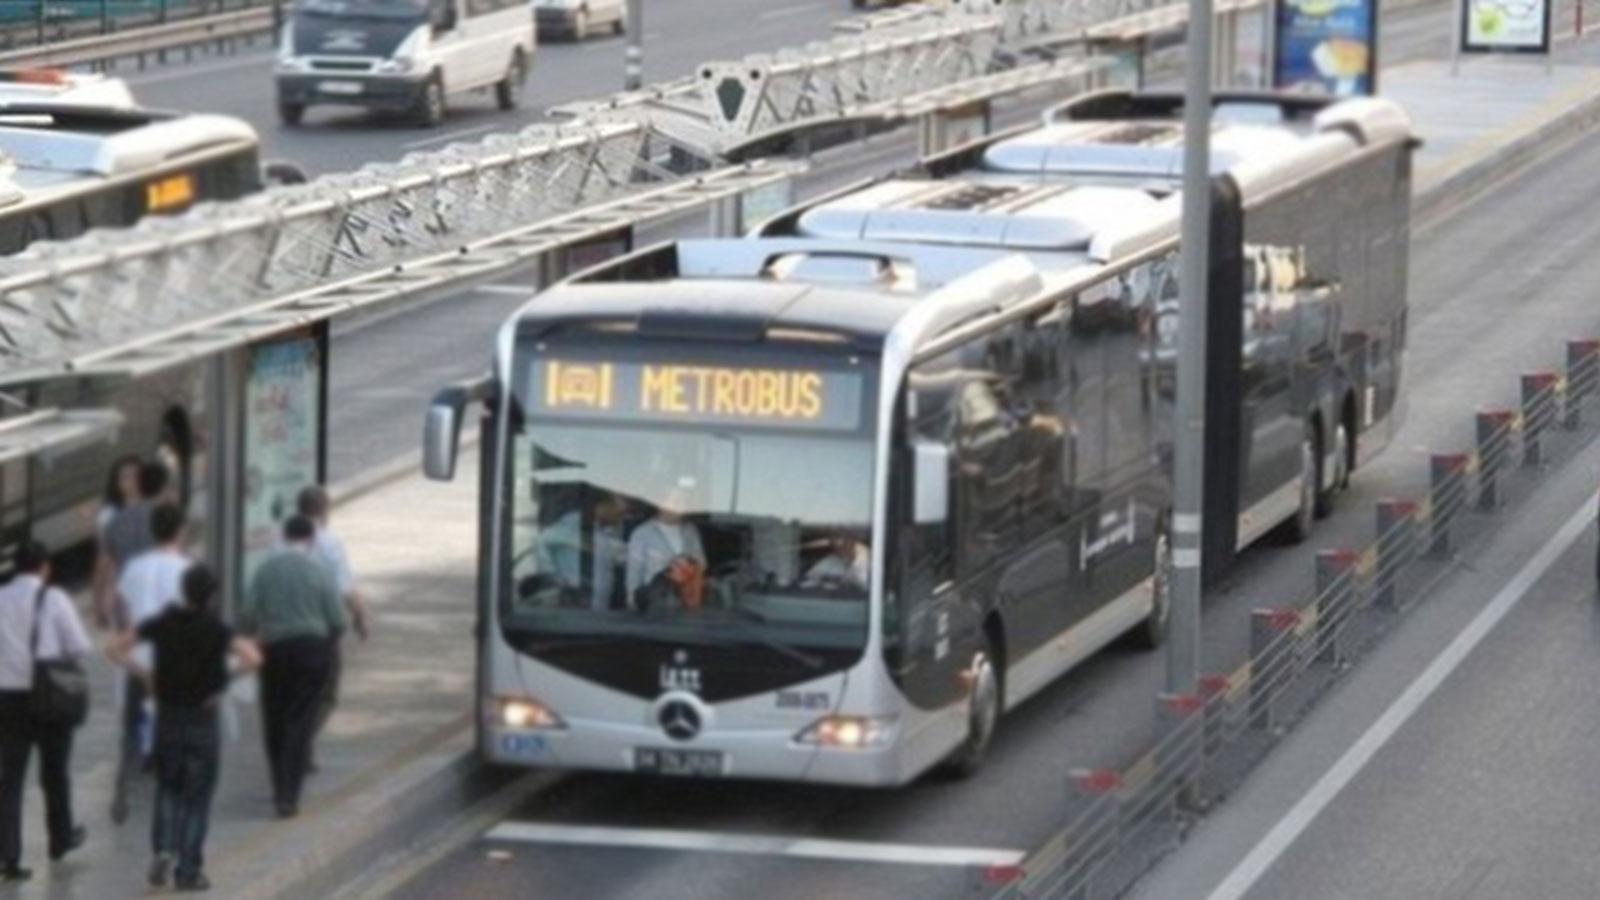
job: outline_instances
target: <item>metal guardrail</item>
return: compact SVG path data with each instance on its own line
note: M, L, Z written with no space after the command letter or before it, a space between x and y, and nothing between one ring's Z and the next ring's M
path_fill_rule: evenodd
M137 3L143 15L159 20L154 24L123 27L134 13L111 15L116 3L101 6L107 12L95 18L101 33L47 40L43 24L38 26L37 45L0 50L0 67L97 66L118 59L164 53L209 44L223 44L269 34L273 26L273 13L270 5L259 3L235 4L246 7L223 12L213 11L222 4L198 3L193 6L193 14L161 21L189 7L169 8L164 2L157 7ZM125 0L117 0L120 5L128 5Z
M1250 658L1231 672L1202 679L1195 695L1159 695L1156 699L1157 738L1131 765L1120 769L1073 769L1071 809L1062 829L1018 865L984 871L976 891L990 900L1080 900L1120 896L1163 855L1175 847L1203 812L1235 789L1252 767L1361 653L1377 643L1409 605L1449 571L1461 520L1470 512L1494 513L1504 506L1506 489L1518 467L1535 471L1548 463L1561 432L1577 437L1565 443L1570 451L1592 439L1600 422L1586 422L1586 411L1600 410L1600 340L1569 341L1565 372L1537 372L1522 376L1520 407L1478 412L1471 451L1431 455L1427 496L1418 499L1380 501L1375 508L1375 539L1362 550L1328 550L1317 553L1313 596L1299 605L1256 609L1250 617ZM1433 559L1431 571L1416 564Z

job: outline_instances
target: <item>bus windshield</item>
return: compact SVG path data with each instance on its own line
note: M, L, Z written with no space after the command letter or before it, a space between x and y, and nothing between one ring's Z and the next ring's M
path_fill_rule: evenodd
M777 433L729 427L649 428L540 422L536 417L512 437L511 582L502 612L505 626L534 634L535 643L634 638L711 645L761 645L782 650L859 648L864 645L870 572L869 523L872 496L873 446L867 437Z

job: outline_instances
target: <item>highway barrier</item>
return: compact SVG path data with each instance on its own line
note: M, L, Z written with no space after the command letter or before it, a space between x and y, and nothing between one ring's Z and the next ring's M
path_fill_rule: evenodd
M1360 655L1372 648L1456 564L1449 552L1463 512L1474 509L1487 516L1503 508L1506 489L1514 485L1530 491L1559 456L1576 452L1600 434L1600 423L1585 424L1584 408L1600 400L1600 341L1569 341L1565 370L1525 376L1521 411L1478 413L1473 451L1430 455L1427 500L1391 499L1377 503L1375 539L1364 548L1320 551L1315 558L1313 594L1301 603L1264 606L1251 614L1249 658L1232 671L1202 678L1194 695L1157 695L1153 743L1124 768L1070 770L1065 825L1018 865L982 871L973 891L992 900L1082 900L1117 897L1179 842L1208 808L1226 799L1253 767ZM1519 448L1525 455L1536 446L1538 465L1506 473L1505 462Z
M135 58L142 69L148 56L165 62L169 51L191 51L204 45L226 52L238 43L270 35L274 25L274 4L268 0L0 0L0 68L26 68L83 66L102 68L115 60Z

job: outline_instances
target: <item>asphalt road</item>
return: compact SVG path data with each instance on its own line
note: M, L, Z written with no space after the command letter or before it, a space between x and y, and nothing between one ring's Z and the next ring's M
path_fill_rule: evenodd
M1390 898L1539 898L1577 900L1594 896L1600 873L1594 838L1600 831L1600 781L1594 777L1595 750L1600 737L1600 600L1595 589L1595 526L1589 519L1582 537L1290 847L1247 896L1255 900L1288 897L1378 900Z
M1005 719L993 757L984 771L965 783L930 779L899 792L874 794L814 787L728 783L679 785L594 775L575 775L513 813L511 823L603 826L579 846L483 837L421 873L400 897L524 896L638 898L764 897L768 900L820 897L965 897L973 890L973 869L927 862L867 862L716 852L723 835L764 835L871 843L866 852L894 856L883 844L912 845L948 861L955 849L1028 850L1058 828L1068 769L1121 765L1151 734L1150 699L1159 688L1163 667L1159 656L1112 648ZM1600 146L1580 143L1501 185L1449 221L1415 237L1408 417L1395 446L1358 475L1352 491L1310 544L1296 548L1261 546L1246 554L1232 579L1206 599L1204 655L1210 671L1227 671L1247 651L1247 614L1252 607L1305 594L1316 548L1362 546L1371 539L1373 500L1420 493L1427 449L1457 449L1469 440L1471 411L1513 398L1516 374L1560 359L1564 339L1600 330L1592 286L1600 282L1600 259L1589 250L1600 240L1600 223L1586 208L1600 192ZM639 839L639 829L678 829L690 834L667 836L675 849L620 848L615 841Z

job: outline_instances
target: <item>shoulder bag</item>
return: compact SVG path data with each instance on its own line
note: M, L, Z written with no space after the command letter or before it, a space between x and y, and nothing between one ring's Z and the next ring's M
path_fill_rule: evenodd
M38 658L39 633L44 616L49 584L42 584L36 597L34 622L30 639L30 652L33 658L33 685L30 697L30 714L35 723L76 728L84 723L87 717L89 704L88 679L83 667L77 660L66 658L43 660Z

